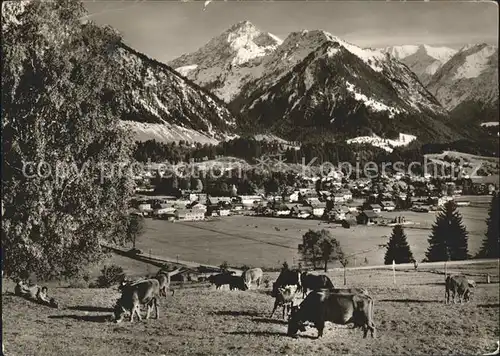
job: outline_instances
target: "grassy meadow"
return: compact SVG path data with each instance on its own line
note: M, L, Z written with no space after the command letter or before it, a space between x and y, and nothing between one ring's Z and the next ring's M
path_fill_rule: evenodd
M361 330L327 323L323 339L316 339L316 329L310 327L295 340L286 336L287 324L280 317L280 311L271 319L273 300L264 286L260 290L240 291L216 290L206 284L195 284L176 289L175 295L162 298L160 305L160 318L138 322L115 324L111 322L111 308L119 295L117 289L93 289L51 288L50 293L61 304L59 309L48 308L12 295L14 284L4 280L2 297L3 309L3 338L6 355L95 355L115 356L127 354L144 355L316 355L336 354L357 355L402 355L433 354L437 355L480 354L493 351L499 338L499 304L498 263L454 266L452 272L461 272L479 282L472 303L451 305L444 305L444 276L433 269L419 268L418 273L411 269L397 271L395 286L391 270L353 270L348 272L347 286L366 287L375 300L374 316L378 337L363 339ZM336 286L342 284L342 272L331 272L330 276ZM492 284L483 283L484 272L492 274ZM267 274L271 280L276 279L276 273Z

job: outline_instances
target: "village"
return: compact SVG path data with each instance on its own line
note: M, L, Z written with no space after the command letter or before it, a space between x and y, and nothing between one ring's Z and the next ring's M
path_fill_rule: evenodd
M436 179L429 175L421 176L400 174L386 175L372 179L363 178L352 180L343 176L342 172L337 172L326 177L309 177L297 175L295 187L287 186L281 194L268 194L263 190L251 195L239 194L235 185L230 186L228 196L213 196L201 190L180 190L176 196L156 195L151 172L136 177L136 195L131 204L132 208L131 213L151 218L172 221L200 221L217 217L224 217L232 215L239 215L321 220L341 224L345 229L357 224L387 226L410 223L403 215L390 218L384 217L382 212L407 211L423 213L435 212L449 200L454 200L457 206L468 206L470 202L467 197L471 195L488 195L499 189L497 185L479 180L470 179L466 180Z

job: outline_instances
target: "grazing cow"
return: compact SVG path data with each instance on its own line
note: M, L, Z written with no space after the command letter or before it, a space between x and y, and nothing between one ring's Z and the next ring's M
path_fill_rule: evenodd
M259 288L260 284L262 281L263 276L263 272L261 268L252 268L243 272L242 277L247 288L248 289L250 289L251 284L254 283L258 286L256 287Z
M288 335L296 338L298 330L305 331L305 322L309 321L313 322L318 331L318 338L322 336L326 321L342 325L354 323L354 327L359 327L363 328L365 339L370 329L372 338L375 337L375 325L373 321L373 313L374 303L372 298L365 294L340 294L332 293L326 289L309 293L299 307L293 307L290 319L288 325Z
M230 290L233 290L238 289L243 291L247 290L247 286L245 284L244 280L242 276L233 276L231 275L229 279L229 282Z
M122 293L121 297L117 302L114 310L115 322L118 323L122 321L124 316L127 311L131 313L130 322L133 322L134 313L136 313L139 320L141 320L140 309L140 305L147 305L147 310L146 319L148 319L153 305L155 309L156 319L159 319L159 313L158 302L160 295L160 282L156 279L147 279L149 280L144 280L131 284L122 284L121 289Z
M171 279L172 276L176 275L182 271L182 268L177 268L174 270L169 272L161 270L158 272L155 278L159 281L160 287L160 296L167 296L167 291L170 287ZM173 296L175 292L172 288L172 296Z
M298 291L302 291L301 271L297 270L291 270L287 268L282 268L281 272L277 279L273 285L273 294L276 294L276 290L277 288L289 285L296 285L298 290Z
M471 295L475 285L475 283L470 283L465 276L461 275L447 275L445 282L445 296L446 300L445 303L448 304L450 299L450 295L452 295L453 303L456 304L456 296L458 296L460 303L470 300Z
M217 289L224 285L229 285L231 282L231 277L234 277L229 273L222 273L220 274L213 275L208 278L208 279L210 283L216 286L216 290Z
M328 276L324 275L318 275L308 274L307 272L303 272L301 276L301 280L303 295L304 298L308 290L330 289L334 289L334 285Z
M276 294L274 295L275 299L273 310L270 316L272 318L276 310L281 305L283 309L283 319L285 319L285 314L288 315L293 307L293 303L297 292L297 285L291 285L283 287L274 288L273 284L273 290L276 290Z

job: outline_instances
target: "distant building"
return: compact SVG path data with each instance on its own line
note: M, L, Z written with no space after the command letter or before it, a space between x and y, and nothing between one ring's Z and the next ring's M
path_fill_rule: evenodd
M203 210L197 209L177 209L176 212L176 216L177 220L184 221L193 221L204 220L205 216L205 212Z
M382 207L378 204L370 204L369 207L371 208L369 209L373 211L373 212L378 214L379 213L382 211Z
M358 224L368 225L377 224L383 221L383 218L377 213L372 210L366 210L362 212L357 216L357 220Z
M383 201L382 200L381 205L384 211L391 211L395 210L396 206L395 206L394 202L390 201Z

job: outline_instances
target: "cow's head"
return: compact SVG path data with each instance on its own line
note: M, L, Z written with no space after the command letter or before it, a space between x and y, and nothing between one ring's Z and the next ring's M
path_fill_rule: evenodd
M288 336L295 337L298 331L306 331L305 326L302 320L300 320L299 313L299 306L296 306L292 307L291 312L288 323L288 333L287 331Z
M126 313L126 311L125 309L120 302L120 300L115 304L114 311L114 322L116 323L120 323L123 319Z

